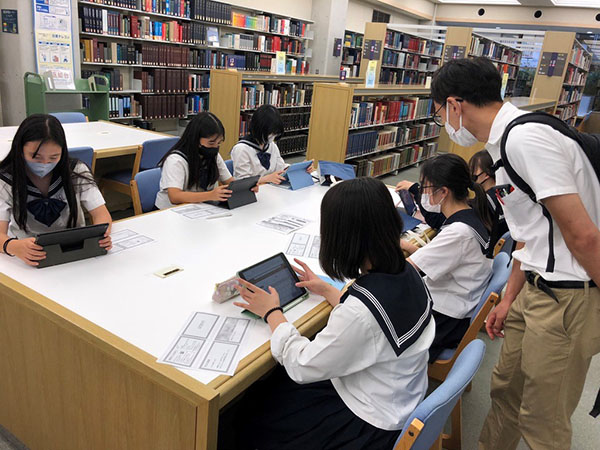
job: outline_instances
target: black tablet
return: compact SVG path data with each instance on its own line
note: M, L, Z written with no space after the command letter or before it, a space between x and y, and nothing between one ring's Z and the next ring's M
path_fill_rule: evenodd
M65 263L106 254L106 249L102 248L98 245L98 241L102 239L108 227L107 223L68 229L52 232L37 234L35 243L45 248L46 258L40 261L37 267L41 268Z
M280 299L280 304L285 311L298 303L308 297L308 291L304 288L295 287L299 281L298 277L283 253L280 253L238 272L239 277L255 285L268 292L269 286L274 287L278 292Z
M228 185L228 189L232 191L231 197L227 200L219 203L219 206L225 207L229 209L232 209L252 203L257 201L255 193L251 191L259 182L260 177L259 175L235 180Z

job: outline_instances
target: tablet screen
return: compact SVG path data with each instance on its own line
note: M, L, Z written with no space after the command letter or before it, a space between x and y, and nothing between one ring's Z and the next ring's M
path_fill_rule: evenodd
M273 287L278 291L280 299L280 303L282 307L306 294L306 289L296 287L295 284L300 281L283 253L280 253L239 272L239 277L255 285L268 292L269 285Z

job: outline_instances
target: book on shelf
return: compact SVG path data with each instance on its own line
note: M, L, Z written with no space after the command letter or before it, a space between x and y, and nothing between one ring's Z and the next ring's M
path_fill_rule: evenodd
M587 73L578 70L574 67L567 67L565 76L564 83L574 85L584 85L586 81L587 77Z
M255 31L273 33L297 37L306 37L308 32L309 26L306 22L294 19L278 18L272 15L262 14L253 15L236 12L232 12L231 17L231 25L237 27Z
M557 107L556 110L555 115L562 120L567 121L575 117L577 113L578 107L579 106L577 103L571 104Z
M379 83L389 85L418 85L425 86L427 78L430 74L409 69L393 69L384 67L381 69Z
M126 95L118 96L111 95L109 99L109 117L112 118L137 117L141 115L141 108L140 103L136 99Z
M167 15L171 15L184 18L189 17L189 0L87 0L100 5L113 6L123 8Z
M295 153L305 152L307 148L308 140L308 134L297 134L299 135L286 136L282 137L276 142L282 156Z
M492 41L488 39L476 36L472 36L470 45L469 54L472 56L481 56L501 61L506 63L520 65L520 52L515 49L512 49L503 45Z
M178 95L153 95L141 96L142 118L146 120L185 118L187 113L188 106L186 100L186 96L182 94Z
M368 176L375 177L394 172L398 170L429 158L435 155L438 146L437 142L426 142L421 144L417 144L379 155L350 161L356 168L356 176Z
M93 75L102 75L106 77L109 81L109 91L120 91L124 89L124 80L123 73L119 69L115 69L103 68L102 70L96 71L82 71L81 73L83 78L89 78Z
M361 48L363 43L363 36L360 34L352 32L346 31L344 37L344 47L359 48Z
M579 45L575 45L573 49L570 62L576 66L580 67L584 70L589 70L591 63L591 55L583 50Z
M188 115L193 114L198 114L208 110L208 105L209 97L205 95L192 94L187 96L187 111Z
M286 107L307 106L311 105L313 88L311 84L302 84L304 83L292 84L256 83L258 84L243 84L241 94L241 109L255 109L264 104L269 104L278 107Z
M310 111L301 110L297 112L283 112L280 114L283 124L285 132L308 128L310 119ZM249 132L249 127L253 112L244 112L240 114L240 136L246 136Z
M399 68L414 69L422 71L435 72L440 66L440 59L436 59L428 57L424 57L416 54L397 52L388 49L384 49L382 63L383 66L391 66Z
M351 110L350 127L352 128L410 120L416 120L430 117L432 113L433 103L432 98L406 97L395 100L385 100L354 102Z
M186 71L169 69L150 69L148 70L136 70L133 74L134 79L141 80L141 90L145 93L184 93L188 91L190 74Z
M385 45L398 50L413 53L425 54L437 58L441 58L443 46L443 43L421 38L404 33L391 30L387 30L386 34Z
M209 0L189 0L190 10L190 16L194 19L224 25L231 25L232 13L232 7L230 5Z

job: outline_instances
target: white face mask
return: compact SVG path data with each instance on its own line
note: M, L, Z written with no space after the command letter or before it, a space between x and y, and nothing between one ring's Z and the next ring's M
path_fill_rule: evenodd
M422 194L421 197L421 205L424 210L431 213L441 213L441 203L444 201L442 200L439 204L433 205L430 202L430 195L428 194Z
M453 128L449 121L449 107L447 104L446 109L446 115L445 128L451 140L459 145L466 147L472 146L478 142L477 138L474 137L467 129L463 127L462 122L462 111L459 120L459 129L457 130Z

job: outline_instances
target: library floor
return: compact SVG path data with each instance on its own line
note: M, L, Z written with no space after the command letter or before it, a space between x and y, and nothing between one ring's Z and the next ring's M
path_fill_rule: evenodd
M463 450L476 450L478 436L489 407L489 384L492 370L497 360L501 344L499 340L491 341L482 332L478 336L486 342L487 350L483 363L473 383L473 390L463 395ZM592 361L588 374L584 391L579 405L572 418L573 428L572 450L596 450L600 441L600 427L597 420L588 415L600 384L600 355L597 355ZM7 432L4 428L0 427L0 450L27 450L27 448ZM526 450L528 446L521 442L517 450Z

